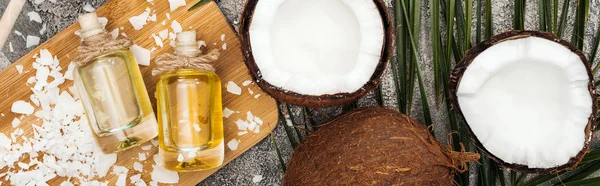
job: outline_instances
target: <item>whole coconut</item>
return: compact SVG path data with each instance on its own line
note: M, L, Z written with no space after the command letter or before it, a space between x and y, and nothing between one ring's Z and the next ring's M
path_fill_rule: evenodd
M454 152L441 144L432 136L427 128L414 120L396 111L378 107L370 107L352 111L326 123L313 134L308 137L296 150L289 164L282 183L287 186L304 185L452 185L455 172L464 172L467 168L466 162L474 161L480 159L478 154L467 152Z

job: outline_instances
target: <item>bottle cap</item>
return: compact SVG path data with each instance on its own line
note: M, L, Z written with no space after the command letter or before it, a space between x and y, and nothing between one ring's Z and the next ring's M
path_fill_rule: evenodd
M94 12L90 13L88 13L83 15L79 17L79 23L81 27L81 38L85 38L104 32L104 30L98 20L97 14Z
M200 53L197 42L196 37L196 33L195 29L190 31L185 31L177 33L177 42L176 47L175 49L178 55L195 56L196 56Z

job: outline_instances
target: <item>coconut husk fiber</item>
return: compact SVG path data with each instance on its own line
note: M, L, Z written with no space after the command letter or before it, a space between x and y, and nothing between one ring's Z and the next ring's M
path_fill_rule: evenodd
M283 185L289 186L304 185L452 185L454 173L467 171L467 162L479 160L479 154L467 152L454 152L438 142L424 125L420 124L411 118L396 111L378 107L369 107L355 110L343 115L324 124L314 133L307 137L303 143L297 147L289 164L283 179Z

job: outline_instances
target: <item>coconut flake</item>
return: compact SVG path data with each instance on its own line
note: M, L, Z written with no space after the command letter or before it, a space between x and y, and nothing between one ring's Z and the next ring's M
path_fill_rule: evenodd
M17 118L14 118L12 122L11 123L13 128L16 128L21 122L22 121Z
M26 41L26 48L31 48L29 47L37 46L39 43L40 42L40 38L38 36L34 36L28 35Z
M258 182L262 181L263 177L262 175L254 175L252 179L253 183L260 183Z
M255 115L254 120L257 124L262 125L263 124L263 120L261 119L257 116L256 117Z
M257 133L256 134L260 133L260 127L255 127L253 131L253 133Z
M224 34L222 34L220 38L221 38L221 41L225 41L225 39L226 35Z
M235 122L238 128L238 130L247 130L249 123L240 119L239 119L236 121Z
M155 165L154 168L153 172L151 174L151 179L160 183L171 184L175 184L179 182L179 176L177 172L175 172L167 170L160 166Z
M250 80L245 80L242 84L242 86L247 86L251 84L253 82Z
M134 162L133 167L135 168L133 169L139 172L143 172L143 165L138 162Z
M107 174L110 168L116 163L117 159L117 154L99 154L97 158L96 167L97 165L96 169L98 176L102 178L103 177Z
M119 31L119 28L116 28L114 29L110 32L113 39L116 39L118 37L120 29Z
M235 82L231 81L229 81L227 85L227 91L233 94L240 95L241 95L242 90Z
M172 12L178 8L184 6L186 6L186 4L185 0L168 0L170 8L171 13Z
M42 35L45 34L47 29L47 25L48 24L44 23L43 22L42 27L39 32L41 36Z
M149 66L150 64L151 52L148 50L136 44L134 44L134 45L130 47L130 50L133 54L137 61L138 65Z
M227 43L224 43L222 46L223 51L224 50L227 50Z
M229 118L233 113L234 115L235 111L231 110L230 109L226 107L223 111L223 117L225 118Z
M141 149L146 151L151 149L152 147L152 145L148 145L140 147L143 148Z
M89 12L95 12L93 11L97 10L88 3L86 3L83 8L84 11Z
M29 16L29 21L34 21L40 23L42 23L42 20L40 16L37 12L33 11L29 12L27 14L28 18Z
M244 135L248 133L248 131L240 131L239 133L238 131L238 136L240 136Z
M161 30L158 34L159 37L163 40L168 38L169 37L168 33L169 35L168 29L163 29L165 30Z
M146 11L141 14L130 18L129 17L129 21L135 30L139 30L143 28L147 23L148 18L150 13L149 11Z
M13 47L12 42L9 42L9 50L10 52L14 52L14 48Z
M251 111L248 111L247 114L247 121L251 122L252 121L253 121L255 117L254 116Z
M138 160L143 161L145 161L147 158L145 153L138 153Z
M175 20L173 20L171 24L171 27L175 34L176 33L182 32L182 30L183 30L181 25L180 24L180 23Z
M153 37L154 40L156 45L162 48L163 46L163 44L162 39L158 36L154 34L152 34L151 37Z
M23 70L23 65L15 65L15 67L18 73L21 74L22 74Z
M28 102L22 100L18 100L12 104L11 110L13 113L29 115L33 113L34 109L34 107Z
M235 139L233 139L227 143L227 147L228 146L231 151L232 149L232 151L237 149L239 144L239 141Z

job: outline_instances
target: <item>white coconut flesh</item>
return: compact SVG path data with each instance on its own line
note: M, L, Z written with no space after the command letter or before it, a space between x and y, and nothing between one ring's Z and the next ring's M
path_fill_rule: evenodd
M249 31L251 45L254 59L262 74L264 80L275 86L301 94L312 95L332 94L356 91L369 81L379 61L384 42L384 31L381 17L377 8L372 0L260 0L256 5Z
M457 95L460 108L468 124L478 139L489 152L507 163L526 165L530 168L551 168L565 164L582 150L585 142L585 129L592 111L592 99L588 87L589 78L586 69L579 56L560 44L545 39L534 37L528 37L519 39L504 41L489 48L478 55L464 72L457 91Z

